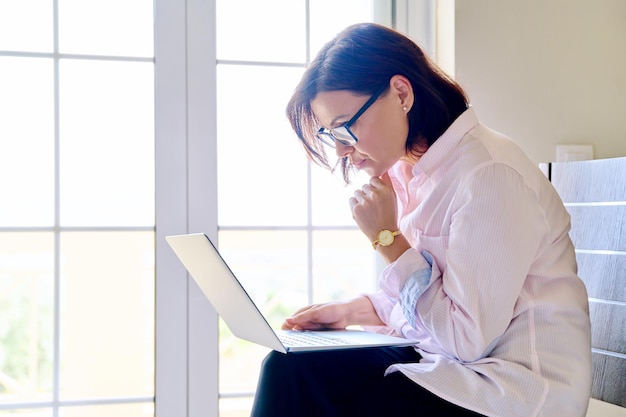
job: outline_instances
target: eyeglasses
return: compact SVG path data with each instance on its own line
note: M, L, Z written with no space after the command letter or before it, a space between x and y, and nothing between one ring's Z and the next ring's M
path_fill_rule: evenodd
M387 88L389 84L385 84L375 93L371 96L368 100L347 123L337 127L329 129L321 127L316 134L316 138L325 144L333 148L336 148L336 142L338 142L345 146L354 146L358 141L358 139L350 129L350 128L357 120L378 98Z

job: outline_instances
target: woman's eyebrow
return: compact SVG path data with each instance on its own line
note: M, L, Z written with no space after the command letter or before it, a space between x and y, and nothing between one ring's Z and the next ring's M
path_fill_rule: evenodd
M329 123L330 128L334 128L342 125L346 123L350 118L350 116L348 115L340 115L331 120L330 125ZM339 120L347 120L344 122L338 123Z

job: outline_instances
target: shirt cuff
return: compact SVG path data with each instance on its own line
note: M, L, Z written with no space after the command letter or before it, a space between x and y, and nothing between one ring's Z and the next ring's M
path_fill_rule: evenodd
M397 302L400 300L400 293L409 277L416 271L424 269L430 269L431 265L419 251L414 248L410 248L403 253L396 261L386 266L381 275L379 282L380 287L386 294Z
M373 306L376 313L382 322L386 324L390 322L390 318L391 312L397 302L397 300L392 299L383 291L380 290L374 293L365 294L361 294L368 297Z

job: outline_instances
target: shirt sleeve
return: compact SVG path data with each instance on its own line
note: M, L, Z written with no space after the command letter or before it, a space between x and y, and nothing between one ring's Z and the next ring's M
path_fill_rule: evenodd
M420 296L416 303L415 326L418 331L425 332L451 357L463 362L472 362L488 355L513 318L514 309L530 269L546 234L547 225L544 213L537 201L537 197L518 172L505 164L490 164L480 168L461 183L450 207L450 224L445 253L446 268L439 276L433 275L429 286ZM403 270L393 272L404 275Z
M403 334L406 324L413 326L415 321L415 306L419 296L431 281L433 258L425 251L421 253L416 249L411 248L406 251L394 262L386 267L381 274L379 281L380 290L372 294L365 294L370 300L379 318L390 328L398 334ZM435 264L435 274L439 273Z

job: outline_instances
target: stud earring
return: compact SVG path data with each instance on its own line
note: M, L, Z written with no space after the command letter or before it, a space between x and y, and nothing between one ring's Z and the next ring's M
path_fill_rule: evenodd
M402 108L404 112L406 112L408 108L406 107L408 106L403 106Z

